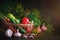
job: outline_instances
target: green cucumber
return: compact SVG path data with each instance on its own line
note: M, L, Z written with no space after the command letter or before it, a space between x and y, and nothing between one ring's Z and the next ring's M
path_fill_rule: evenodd
M19 28L19 31L24 34L25 32L26 34L26 30L23 28Z
M10 18L10 21L15 24L16 24L16 21L14 19Z
M20 22L20 20L19 19L15 19L16 23L19 24Z

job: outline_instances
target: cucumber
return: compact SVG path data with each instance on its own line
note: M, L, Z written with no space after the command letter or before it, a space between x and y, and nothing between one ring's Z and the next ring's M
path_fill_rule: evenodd
M19 28L19 30L22 34L26 33L26 30L23 28Z
M10 21L15 24L16 24L16 21L14 19L10 18Z
M16 23L19 24L20 22L20 20L19 19L15 19Z

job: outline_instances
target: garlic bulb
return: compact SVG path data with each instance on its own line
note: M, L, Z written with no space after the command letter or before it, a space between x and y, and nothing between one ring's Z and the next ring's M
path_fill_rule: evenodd
M11 37L13 33L13 31L9 29L7 30L6 30L5 34L7 37Z
M18 28L16 33L14 33L15 38L16 37L21 37L21 32L20 34Z

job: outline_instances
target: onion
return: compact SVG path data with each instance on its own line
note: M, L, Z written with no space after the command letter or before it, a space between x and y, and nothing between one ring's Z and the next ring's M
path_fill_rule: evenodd
M41 28L43 31L47 31L47 26L46 28L45 24L44 22Z
M7 37L11 37L13 33L13 31L9 29L7 30L6 30L5 34Z

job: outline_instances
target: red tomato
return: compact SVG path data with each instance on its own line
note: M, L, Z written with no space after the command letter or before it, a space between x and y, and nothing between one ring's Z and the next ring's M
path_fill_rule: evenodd
M22 21L22 24L27 24L27 22L26 21Z
M23 21L22 20L22 24L27 24L27 22ZM22 27L26 29L27 26L24 26Z
M26 30L29 34L31 31L30 26L29 28L28 26Z
M23 20L21 21L29 22L29 18L25 17L21 19Z

